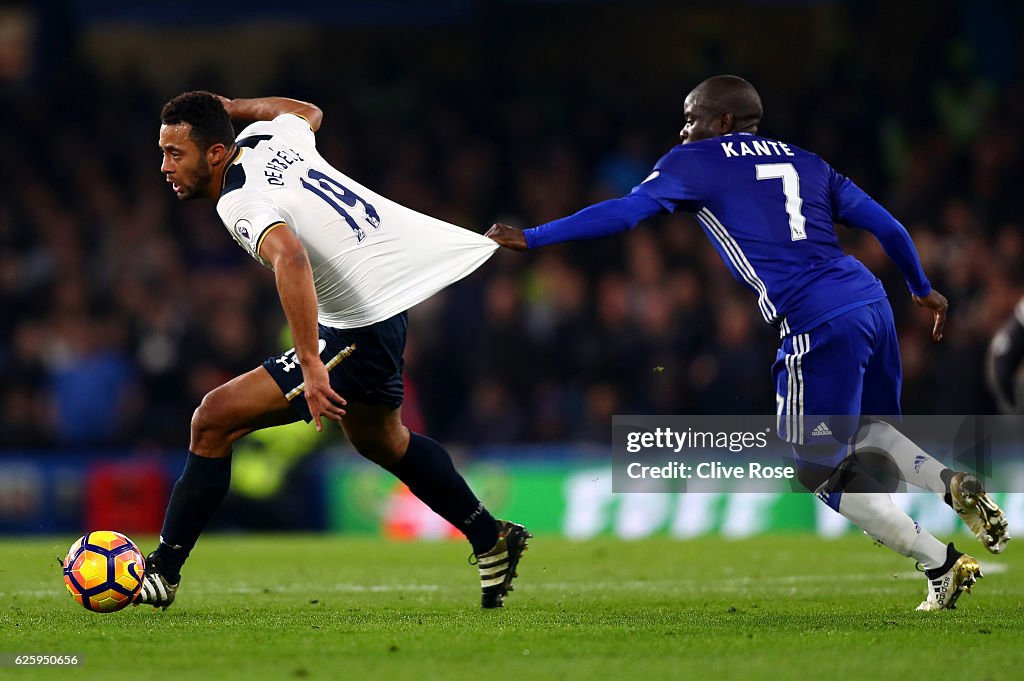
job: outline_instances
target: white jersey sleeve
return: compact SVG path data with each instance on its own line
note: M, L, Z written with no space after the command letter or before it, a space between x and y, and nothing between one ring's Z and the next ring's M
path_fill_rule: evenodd
M217 210L226 228L237 243L259 262L265 266L270 266L259 254L263 238L274 228L286 223L274 203L268 199L260 192L243 187L226 194L218 201Z

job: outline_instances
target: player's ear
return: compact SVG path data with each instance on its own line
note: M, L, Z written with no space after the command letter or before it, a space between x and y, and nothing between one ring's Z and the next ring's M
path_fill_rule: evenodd
M226 157L227 153L227 149L225 145L221 143L214 143L207 151L207 159L210 165L215 165L223 161Z
M718 117L717 122L718 128L719 126L718 134L726 134L732 132L735 126L735 116L730 112L724 112Z

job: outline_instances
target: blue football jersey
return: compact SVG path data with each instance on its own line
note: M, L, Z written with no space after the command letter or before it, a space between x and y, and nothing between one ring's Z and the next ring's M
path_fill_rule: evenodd
M815 154L784 143L748 133L737 133L677 146L660 159L651 175L632 192L648 195L668 211L683 210L694 214L734 276L757 294L757 304L763 319L779 328L782 336L810 329L846 311L886 297L882 284L860 261L842 252L834 227L842 214L871 197Z

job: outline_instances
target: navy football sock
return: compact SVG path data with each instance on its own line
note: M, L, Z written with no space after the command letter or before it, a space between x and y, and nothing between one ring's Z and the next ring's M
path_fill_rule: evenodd
M166 511L157 554L162 575L174 584L180 580L180 570L206 524L227 493L230 481L231 465L231 456L220 458L201 457L190 451L183 471L174 487Z
M435 512L465 534L477 555L489 550L496 544L498 535L496 521L470 489L468 485L455 468L449 455L440 444L429 438L410 431L410 441L406 453L398 463L389 468L390 472L409 487L410 491Z

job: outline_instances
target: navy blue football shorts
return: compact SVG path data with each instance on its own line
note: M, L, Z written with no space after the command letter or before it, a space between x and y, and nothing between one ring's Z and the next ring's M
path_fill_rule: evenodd
M899 416L902 372L897 336L891 308L887 300L882 299L846 312L806 332L786 336L783 340L772 368L772 376L777 398L777 428L779 437L793 445L798 457L813 451L820 462L824 456L833 466L846 456L845 443L856 433L861 416Z
M403 357L408 323L407 311L369 326L353 329L340 329L319 325L319 341L320 357L328 368L331 387L348 401L400 406L405 395L402 376L404 361ZM307 422L313 420L301 388L304 380L294 348L282 354L268 358L263 364L299 416Z

